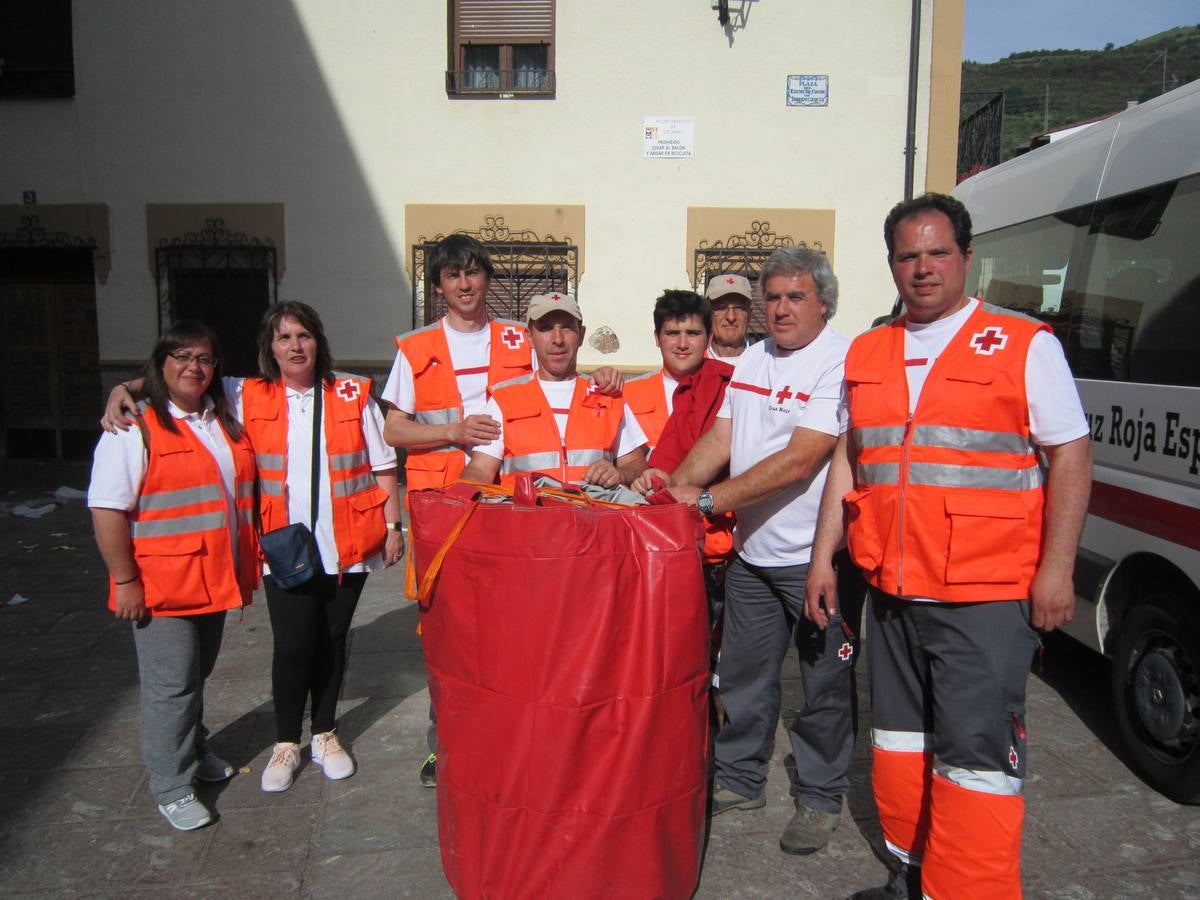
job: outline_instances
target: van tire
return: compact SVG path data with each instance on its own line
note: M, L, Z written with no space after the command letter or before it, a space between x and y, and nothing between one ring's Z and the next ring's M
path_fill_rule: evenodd
M1111 684L1119 728L1136 768L1147 783L1173 801L1189 804L1200 804L1200 609L1177 597L1161 595L1149 598L1131 608L1124 618L1115 648Z

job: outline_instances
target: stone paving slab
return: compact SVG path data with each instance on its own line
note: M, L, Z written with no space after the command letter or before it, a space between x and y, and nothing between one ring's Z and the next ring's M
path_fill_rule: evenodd
M17 502L45 502L57 486L85 487L88 469L80 464L5 462L0 479L0 898L344 898L452 897L441 869L435 791L420 788L416 773L425 754L428 701L415 606L400 599L403 573L395 569L369 580L351 633L349 670L341 703L339 730L360 765L354 778L332 783L307 758L291 791L264 795L258 784L275 736L270 698L270 627L263 599L227 620L223 649L205 697L213 747L242 771L225 784L201 786L200 794L221 816L216 824L192 833L173 832L154 808L139 756L137 674L130 628L105 614L103 569L91 538L90 517L79 501L65 503L44 519L20 520L3 513ZM1030 759L1022 881L1028 898L1200 898L1200 808L1174 805L1142 784L1127 768L1107 699L1108 665L1065 639L1050 638L1043 670L1029 680ZM778 850L778 835L792 813L784 761L788 737L780 725L764 809L723 814L710 824L697 898L838 898L887 878L870 781L870 751L863 733L857 743L846 808L828 849L810 857L791 857ZM801 703L798 671L790 661L783 672L785 717ZM870 702L860 691L860 720L865 728ZM6 604L19 591L29 602Z

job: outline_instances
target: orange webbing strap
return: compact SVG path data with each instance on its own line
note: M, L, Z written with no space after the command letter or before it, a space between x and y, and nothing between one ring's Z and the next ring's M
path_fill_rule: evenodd
M479 505L479 500L475 499L469 504L449 533L427 568L421 581L416 599L419 603L423 604L427 602L434 583L446 556L466 526L470 518Z

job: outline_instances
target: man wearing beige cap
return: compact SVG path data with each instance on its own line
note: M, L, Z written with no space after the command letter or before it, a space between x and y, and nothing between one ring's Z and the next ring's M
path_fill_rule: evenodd
M607 487L631 483L645 467L645 435L620 394L603 395L577 373L577 354L586 332L575 297L564 291L533 296L528 307L529 333L537 361L536 372L506 381L491 389L485 412L499 424L499 434L494 440L474 446L462 479L490 483L500 476L501 484L512 484L521 471L547 475L567 484L587 483Z
M731 273L723 273L709 278L705 296L709 301L713 312L713 329L708 354L715 358L731 359L740 356L749 344L746 338L752 302L752 285L746 277Z

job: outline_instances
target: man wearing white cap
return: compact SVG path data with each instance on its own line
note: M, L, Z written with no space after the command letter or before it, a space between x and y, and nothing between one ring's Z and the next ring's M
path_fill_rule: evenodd
M711 357L731 360L741 355L749 344L746 336L748 328L753 295L751 282L744 276L731 273L710 276L705 294L713 311L713 329L708 353Z
M522 471L548 475L566 484L587 483L607 487L630 483L645 467L645 435L620 395L601 395L576 371L577 355L586 331L575 298L564 291L532 297L528 309L529 333L537 361L536 371L493 387L485 410L499 425L499 435L492 441L475 446L462 476L465 481L494 482L499 474L501 483L511 484Z

